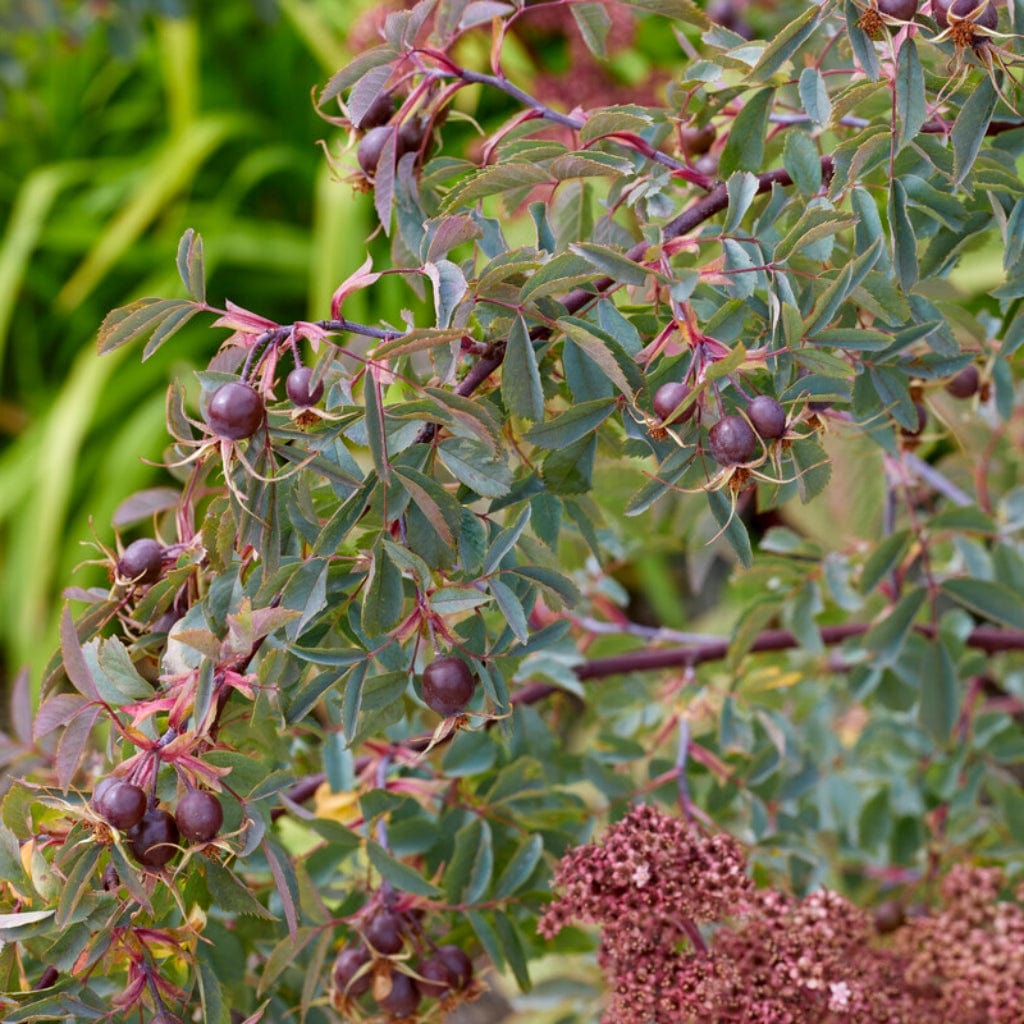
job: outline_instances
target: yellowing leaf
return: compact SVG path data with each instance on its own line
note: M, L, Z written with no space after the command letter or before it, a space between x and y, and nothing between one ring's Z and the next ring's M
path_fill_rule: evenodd
M314 795L314 812L317 817L335 821L347 825L351 824L361 818L358 793L351 791L338 793L332 792L329 783L325 781L319 786Z

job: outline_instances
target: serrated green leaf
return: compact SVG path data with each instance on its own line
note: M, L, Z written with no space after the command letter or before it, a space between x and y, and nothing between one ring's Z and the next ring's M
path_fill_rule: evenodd
M442 462L455 478L482 497L497 498L507 494L511 488L512 474L504 458L495 454L486 446L474 440L463 438L446 438L438 448L438 454Z
M821 157L815 144L805 132L794 129L787 133L783 154L783 164L800 193L805 196L815 196L820 191L822 183Z
M377 842L370 840L367 844L367 853L371 864L384 880L400 891L435 899L442 895L440 891L412 868L388 854Z
M257 900L251 891L238 877L234 872L213 859L207 859L203 862L207 888L217 906L229 913L254 916L269 920L276 920L275 916Z
M873 626L865 636L863 642L865 648L874 652L879 664L885 666L892 665L899 657L917 615L924 604L927 594L923 587L915 587L903 595L897 605L886 613L879 623Z
M613 385L628 398L632 398L635 390L642 382L635 362L613 337L595 325L576 317L564 317L558 320L557 325L595 364Z
M848 215L844 215L826 207L811 207L802 215L794 226L778 244L774 254L775 261L782 262L795 252L824 238L832 236L856 224L856 218Z
M106 315L96 336L99 354L106 354L131 342L147 336L161 328L165 321L171 326L160 332L160 344L196 314L204 310L202 306L190 300L146 297L112 311ZM148 346L146 352L147 356L156 350L154 346Z
M538 425L523 435L527 441L542 448L557 449L563 448L594 432L598 427L615 409L617 401L613 398L603 398L577 404L554 419Z
M895 105L898 125L897 148L902 149L918 134L927 117L924 75L913 37L906 36L901 44L897 59L897 66L895 82Z
M925 644L921 663L920 688L918 719L922 726L940 746L945 746L948 742L960 711L960 704L955 663L944 642L938 638L934 641Z
M598 275L591 263L575 253L567 252L553 257L533 274L529 278L520 291L520 303L525 304L531 300L557 293L561 294L578 285L596 278Z
M728 178L727 185L728 204L727 217L723 230L727 234L734 232L738 229L758 190L759 184L757 176L747 171L737 171Z
M536 164L523 162L512 162L485 168L467 176L447 196L442 206L442 213L457 212L463 210L469 205L479 199L511 190L550 181L552 176L548 170Z
M978 155L999 96L987 75L981 75L976 85L970 92L955 120L950 135L954 156L954 184L961 184L970 172Z
M587 242L574 242L569 245L570 251L581 257L599 271L617 282L639 286L645 285L650 277L665 281L665 277L656 271L647 268L627 257L622 253L608 246Z
M505 356L502 370L501 389L502 399L510 413L534 422L544 418L544 396L535 352L525 322L521 316L517 316L513 321L506 344Z
M940 589L956 603L981 616L1015 629L1024 630L1024 603L1016 592L1003 584L981 579L964 577L945 580Z
M191 298L201 303L205 302L205 279L202 237L190 227L184 233L179 243L176 263L179 275Z
M572 4L570 9L582 37L588 49L597 57L603 61L608 56L606 44L608 32L611 26L611 21L603 3L594 2Z
M552 493L563 495L587 493L592 488L594 464L597 448L596 435L592 434L578 440L567 446L551 452L544 459L541 470L542 479Z
M801 73L798 85L798 89L802 105L814 124L820 127L825 127L830 121L832 110L828 92L821 72L816 68L805 68Z
M722 536L727 540L743 566L748 569L753 563L753 554L747 529L741 518L736 514L734 505L721 489L707 492L707 498L710 509L722 532Z
M495 576L488 581L488 586L509 627L520 642L524 644L529 640L529 630L526 613L521 603L509 586Z
M585 124L579 131L578 136L581 143L588 143L616 132L624 132L638 134L646 130L653 122L652 117L640 107L624 105L596 110L589 115Z
M746 103L735 119L719 161L719 174L727 179L737 170L761 171L764 163L765 141L769 116L775 92L774 88L765 88L754 93Z
M543 851L543 839L535 834L524 840L517 849L499 877L493 892L493 900L503 900L513 895L529 880L541 858Z
M870 80L875 81L880 77L881 70L878 58L871 40L859 25L861 12L854 0L844 0L843 7L843 12L848 34L856 61Z
M702 29L708 29L711 25L710 20L700 7L691 0L622 0L627 6L692 24Z
M767 82L775 73L781 70L813 33L822 11L817 4L811 4L807 9L775 35L769 45L765 48L749 76L751 81L757 83Z
M892 534L880 541L866 560L860 574L859 587L861 593L868 594L898 565L905 555L913 536L907 529Z
M382 636L397 625L403 615L404 593L401 574L381 542L374 547L371 576L361 608L361 626L369 636Z

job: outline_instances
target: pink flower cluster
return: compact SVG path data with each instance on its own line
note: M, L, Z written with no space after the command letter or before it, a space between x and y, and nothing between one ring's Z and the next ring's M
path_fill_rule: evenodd
M871 926L869 916L836 893L820 891L798 900L774 890L753 890L739 843L727 836L705 836L687 823L642 805L609 829L602 842L573 849L563 858L555 878L564 895L549 906L538 928L549 939L572 920L596 923L603 931L598 961L607 975L611 994L604 1020L610 1024L993 1024L1024 1023L1024 907L997 899L1004 878L998 870L961 867L950 872L943 887L944 908L932 916L913 917L885 944Z

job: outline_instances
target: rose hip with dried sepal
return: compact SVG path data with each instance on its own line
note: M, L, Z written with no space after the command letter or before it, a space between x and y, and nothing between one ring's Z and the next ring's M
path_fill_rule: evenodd
M472 961L462 948L451 943L438 947L436 955L441 957L453 973L455 977L455 987L459 990L465 989L473 978L473 968Z
M364 931L364 936L373 949L382 954L391 956L400 952L403 946L404 924L401 915L389 910L382 909L371 918Z
M371 960L370 955L363 946L343 949L338 955L334 963L332 974L334 985L337 990L352 998L358 997L369 990L371 982L371 974L367 972L356 978L361 968Z
M164 547L152 538L141 538L130 543L125 549L117 563L118 575L137 584L152 584L160 578L162 566Z
M316 386L310 391L310 384L313 374L312 368L306 367L297 367L288 375L285 386L288 397L297 407L306 408L317 404L324 395L324 386L322 381L317 382Z
M417 986L423 995L430 998L440 998L449 991L457 987L457 976L441 953L437 952L421 964L418 969L421 978L417 980Z
M130 848L136 860L144 867L157 870L163 868L178 852L177 844L179 839L178 829L174 817L164 809L154 809L147 812L139 823L129 833Z
M471 671L464 661L453 655L447 655L432 661L424 670L422 680L422 697L427 706L439 714L448 717L463 712L472 698L476 684Z
M414 979L407 975L398 971L392 971L390 978L390 985L382 996L378 994L379 988L375 985L374 996L380 1008L396 1017L404 1017L412 1015L416 1010L421 1000L420 993ZM383 980L381 987L388 983Z
M200 790L194 790L185 794L178 803L175 813L175 820L181 835L193 842L208 842L217 836L223 822L223 809L219 800L214 794Z
M264 420L265 410L262 398L250 385L240 381L230 381L217 388L210 399L205 416L206 423L216 436L229 440L239 440L248 438L255 434Z
M959 399L968 399L977 393L980 387L980 374L978 368L972 364L965 367L947 381L945 387L948 393Z
M723 466L733 466L749 462L758 450L758 439L753 429L742 416L728 415L723 417L709 430L708 447L713 459Z
M676 425L689 421L695 414L697 407L696 400L670 420L672 413L691 393L691 388L683 382L669 382L660 386L655 393L652 403L653 411L665 425Z
M131 829L141 821L146 812L147 800L145 792L139 787L120 778L110 777L101 781L97 786L92 799L93 808L110 824L121 830Z
M757 433L765 440L776 440L782 438L786 429L786 414L782 405L775 399L766 395L757 395L748 405L746 410L747 416Z

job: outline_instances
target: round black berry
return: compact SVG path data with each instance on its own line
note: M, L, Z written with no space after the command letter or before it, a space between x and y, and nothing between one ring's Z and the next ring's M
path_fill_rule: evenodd
M882 14L905 21L911 21L917 13L918 0L877 0L877 7Z
M208 842L216 836L223 823L223 810L219 799L212 793L199 790L194 790L185 794L178 803L175 813L175 820L180 834L191 841Z
M422 976L417 981L417 985L422 995L431 998L440 998L448 991L456 987L457 978L455 973L441 954L436 953L418 967L418 973Z
M366 131L385 124L389 121L395 110L395 104L390 92L382 92L364 112L361 118L355 123L355 127L361 130Z
M130 847L135 858L143 867L157 869L164 867L176 854L179 836L178 829L173 816L165 810L155 809L147 812L137 826L129 832Z
M312 367L298 367L289 374L286 380L286 392L289 398L296 406L305 407L316 405L324 395L324 386L322 381L318 382L314 388L310 391L310 384L313 373Z
M745 419L736 415L723 416L709 431L708 442L709 451L716 462L723 466L730 466L742 464L751 461L758 449L757 435Z
M397 1017L405 1017L415 1013L421 998L416 984L412 978L405 974L396 971L391 974L391 986L386 996L376 998L380 1008Z
M397 142L397 156L401 157L406 153L419 150L426 135L426 124L418 118L413 118L400 125Z
M372 176L375 172L385 145L388 139L393 133L393 129L388 126L377 126L368 130L358 145L356 155L360 167L367 176Z
M369 962L370 957L364 947L342 949L335 961L332 974L335 988L346 995L353 998L358 997L368 991L371 981L370 973L366 972L353 982L355 976L363 966Z
M708 152L714 143L717 135L715 127L710 123L701 127L695 126L685 126L680 128L678 135L680 151L691 160Z
M874 928L880 934L888 934L895 931L905 923L906 917L905 909L902 903L896 900L890 900L884 902L877 907L874 914Z
M667 425L674 425L683 423L691 419L696 411L697 402L693 402L672 419L668 418L673 412L691 393L691 389L687 384L680 382L669 382L659 387L655 393L652 404L655 414Z
M403 944L403 924L401 916L389 910L380 910L367 924L364 934L367 941L376 951L385 955L394 955L401 951Z
M156 541L150 538L143 538L131 542L125 549L117 563L117 571L120 576L136 583L151 584L160 578L164 548Z
M785 434L786 426L786 414L782 405L775 399L766 395L758 395L747 406L747 416L754 428L761 437L767 440L773 440L781 438Z
M470 957L458 946L450 944L439 947L436 954L445 962L452 972L455 978L455 987L460 990L468 986L473 976L473 966Z
M224 439L237 440L248 438L255 434L264 420L264 405L262 399L252 387L240 381L231 381L218 387L210 399L205 416L206 422L214 434Z
M910 428L903 426L901 430L902 435L906 437L918 437L923 431L927 422L927 409L919 402L914 403L917 422L916 427Z
M424 669L422 680L422 697L427 706L439 714L447 717L463 712L472 698L476 684L469 667L459 657L448 655L435 660Z
M972 397L979 390L980 382L980 375L977 367L972 364L963 368L946 383L946 390L956 398L965 399Z
M93 798L93 804L98 813L110 824L116 828L123 830L131 829L141 821L146 812L147 800L145 793L140 787L120 779L104 779L97 788ZM110 785L103 785L109 781Z
M993 31L998 23L998 13L992 0L956 0L951 4L944 0L932 0L932 14L940 28L944 30L950 26L949 15L951 10L956 19L967 20L972 24ZM962 45L972 45L977 36L971 36ZM971 17L982 4L983 8L977 16Z

